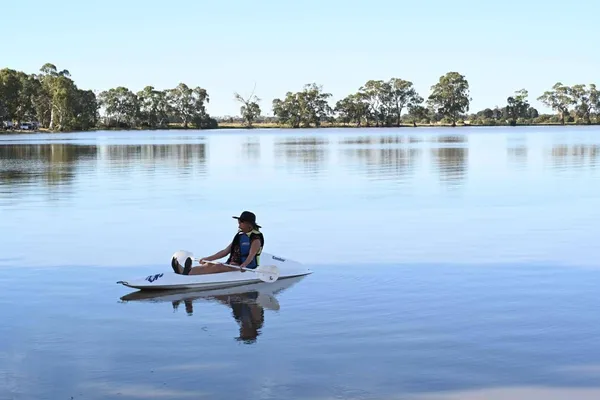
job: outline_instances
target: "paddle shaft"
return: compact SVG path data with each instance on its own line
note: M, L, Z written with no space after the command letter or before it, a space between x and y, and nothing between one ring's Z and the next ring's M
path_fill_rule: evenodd
M203 260L199 258L193 258L194 261L196 261L200 262L201 260L207 263L216 264L221 264L230 267L236 268L241 270L242 268L239 266L229 264L225 263L221 263L216 261L213 261ZM243 269L255 272L260 272L253 269L245 268Z
M178 260L187 259L200 262L201 261L208 263L225 265L226 266L244 271L246 270L255 272L259 279L265 282L273 282L278 280L279 276L279 268L275 265L261 265L254 269L246 268L242 269L242 267L235 265L228 264L215 261L203 260L203 259L194 257L192 253L184 250L179 251L174 253L173 258ZM180 272L174 271L178 274Z
M258 275L259 279L265 282L273 282L279 279L279 271L276 265L268 265L266 266L259 266L255 269L249 269L245 268L244 271L250 271L254 272ZM236 268L241 270L242 268L239 266L213 261L203 260L208 263L226 265L226 266ZM200 262L201 259L197 258L193 258L194 261Z

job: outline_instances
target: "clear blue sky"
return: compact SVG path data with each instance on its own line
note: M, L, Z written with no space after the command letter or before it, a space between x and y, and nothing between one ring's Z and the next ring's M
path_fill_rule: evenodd
M478 1L454 0L405 1L399 0L342 1L227 0L213 1L173 0L169 1L107 0L96 2L77 0L16 0L3 2L0 8L2 35L0 65L32 73L49 61L61 69L68 69L79 87L98 91L122 85L136 91L150 84L161 90L181 83L207 88L211 99L208 110L212 116L239 114L239 106L233 99L234 90L248 96L255 84L264 112L271 114L271 99L302 89L304 83L316 82L333 95L331 104L358 89L366 80L396 77L412 81L422 96L426 97L439 76L451 70L464 74L470 82L473 111L504 104L506 97L522 87L529 91L531 104L546 112L534 98L560 80L565 84L600 83L600 55L598 51L600 3L596 0L573 0L566 2L532 0Z

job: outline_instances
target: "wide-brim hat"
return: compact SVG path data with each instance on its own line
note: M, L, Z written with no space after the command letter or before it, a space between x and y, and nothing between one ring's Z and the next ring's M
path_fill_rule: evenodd
M238 216L234 216L231 218L237 219L244 222L249 222L251 223L258 228L262 227L256 223L256 215L253 213L249 211L243 211L238 218Z

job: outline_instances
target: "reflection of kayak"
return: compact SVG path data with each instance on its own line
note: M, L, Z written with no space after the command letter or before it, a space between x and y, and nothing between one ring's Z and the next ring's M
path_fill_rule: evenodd
M175 313L183 307L188 317L194 315L198 303L215 303L227 307L239 327L239 334L235 339L248 344L254 343L264 328L265 320L265 311L279 311L281 307L277 298L280 294L305 278L307 276L299 276L295 277L279 279L273 283L261 282L232 287L206 290L200 289L184 289L143 291L139 290L121 297L121 303L133 302L138 303L169 304Z
M185 275L177 274L171 271L154 274L126 281L121 281L117 282L125 286L142 290L148 290L199 289L203 290L218 289L264 282L258 277L256 272L245 270L247 271L235 271L211 274L193 275ZM308 275L313 272L296 261L289 260L266 253L261 253L261 265L273 265L277 267L279 271L279 280L289 278ZM276 281L273 283L264 283L266 285L273 285Z
M243 303L247 300L251 303L255 302L267 309L279 309L279 304L275 296L299 282L306 276L298 276L296 277L280 279L273 283L260 282L241 286L237 286L225 288L204 290L200 289L180 289L170 290L136 291L123 296L119 299L123 302L151 302L155 303L164 302L193 302L197 300L208 300L225 296L229 296L231 300Z
M239 335L234 339L248 344L255 343L264 328L266 310L279 311L280 305L277 296L305 278L307 276L298 276L294 277L279 279L273 282L261 282L232 287L205 290L201 289L145 290L139 290L121 297L121 303L135 302L162 303L170 304L174 312L183 307L188 316L193 316L198 303L213 302L229 308L232 316L239 326Z

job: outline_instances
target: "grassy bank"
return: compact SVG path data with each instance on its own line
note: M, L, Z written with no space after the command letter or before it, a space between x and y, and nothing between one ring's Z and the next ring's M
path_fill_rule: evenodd
M416 125L411 123L404 123L399 126L394 125L386 127L383 126L378 128L404 128L425 127L447 127L452 128L452 124L446 123L417 123ZM351 129L370 128L377 128L376 126L372 125L371 126L351 124L335 123L329 123L325 122L318 128L347 128ZM455 127L510 127L510 124L504 124L492 123L488 124L482 123L457 123ZM262 129L274 128L285 129L295 129L288 125L281 125L274 123L253 123L251 128ZM220 122L218 129L244 129L249 127L240 122ZM561 123L551 122L542 122L538 123L518 124L515 126L561 126ZM564 126L569 126L584 125L586 124L565 123ZM299 127L299 130L307 128ZM314 129L314 126L309 127Z
M253 123L250 128L241 122L219 122L218 127L211 129L203 129L207 130L232 129L289 129L302 130L306 127L293 128L288 125L282 125L272 122L261 122ZM92 128L88 131L136 131L159 130L199 130L194 127L185 128L178 124L170 124L169 126L161 128L135 127L131 128L115 127L98 127ZM443 127L452 128L452 124L439 122L430 124L429 123L405 124L399 126L379 127L382 128L430 128ZM564 125L559 122L546 121L544 122L517 124L517 126L591 126L583 123L567 122ZM324 122L318 129L327 128L345 128L350 129L373 128L378 128L375 126L368 126L362 125ZM466 127L511 127L511 124L489 123L470 123L457 123L455 128ZM43 128L38 130L0 130L0 134L20 134L43 133L53 133L52 131ZM590 125L599 125L597 122ZM64 131L62 133L69 133Z

